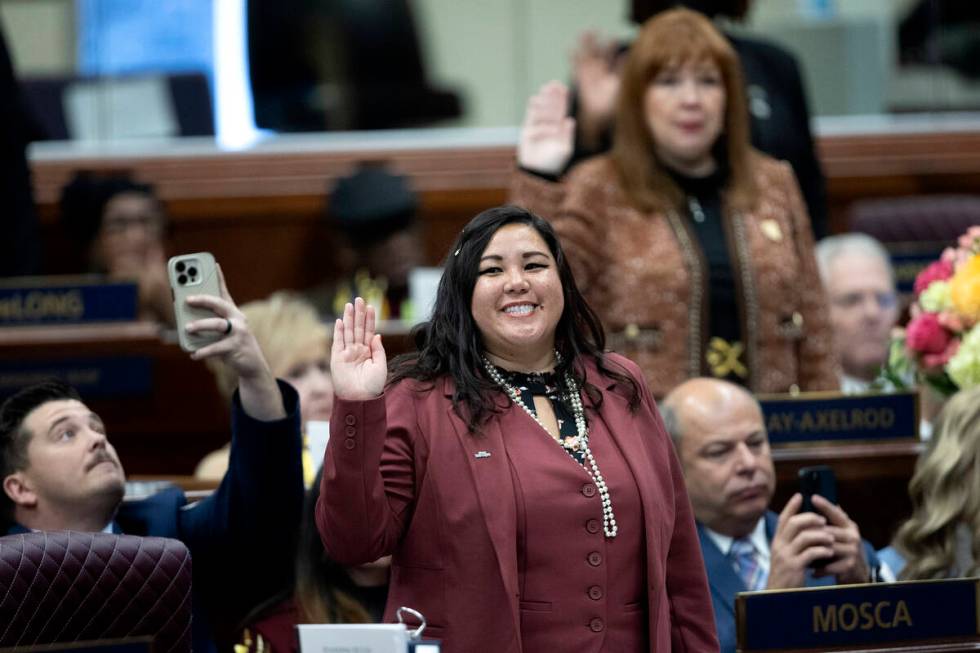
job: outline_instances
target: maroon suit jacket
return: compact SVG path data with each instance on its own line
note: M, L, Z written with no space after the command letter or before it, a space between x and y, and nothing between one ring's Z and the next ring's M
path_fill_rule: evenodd
M385 621L394 621L393 612L400 605L420 610L430 623L425 635L443 640L446 653L521 653L515 490L502 435L526 428L526 417L515 407L493 417L480 435L472 435L451 408L452 382L445 378L430 388L406 380L376 399L362 402L336 400L316 519L327 553L343 564L359 564L393 553L392 572ZM586 379L602 392L603 400L598 411L586 395L582 400L591 419L602 419L621 448L637 482L644 514L650 651L718 651L711 603L693 516L675 453L637 366L625 358L610 353L608 362L620 364L641 386L642 401L637 413L630 413L626 399L611 380L599 375L592 360L586 363ZM554 651L569 650L577 634L570 627L567 642L554 641ZM558 543L573 534L555 534Z

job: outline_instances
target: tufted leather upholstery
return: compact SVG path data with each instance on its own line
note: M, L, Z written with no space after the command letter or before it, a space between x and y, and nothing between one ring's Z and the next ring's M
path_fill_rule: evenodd
M980 224L980 195L922 195L918 196L861 200L853 203L850 210L850 230L866 233L885 243L940 243L944 246L954 244L957 238L972 225Z
M155 636L154 650L161 653L191 650L191 558L184 544L174 539L63 531L58 532L37 532L0 537L0 647L9 647L128 637Z

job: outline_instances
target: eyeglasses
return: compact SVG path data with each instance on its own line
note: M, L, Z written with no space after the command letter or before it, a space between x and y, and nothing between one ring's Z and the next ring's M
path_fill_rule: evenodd
M880 309L887 310L894 308L897 304L897 295L893 292L855 292L837 296L831 297L831 303L835 306L842 309L854 309L871 299L875 302Z
M159 231L161 227L162 219L160 215L156 214L137 214L139 215L116 216L108 217L102 221L102 227L103 232L110 235L119 234L131 228L136 228L154 231Z

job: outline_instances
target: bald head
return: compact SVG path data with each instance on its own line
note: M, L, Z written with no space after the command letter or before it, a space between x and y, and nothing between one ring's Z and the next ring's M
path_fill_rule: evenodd
M710 421L719 409L729 408L751 404L759 414L761 423L761 409L756 399L743 387L727 381L709 378L693 378L676 387L665 397L660 406L668 431L676 446L680 445L680 440L685 431L686 421L690 419L697 421Z
M678 451L696 518L711 529L738 538L750 532L767 508L774 490L775 476L761 409L754 397L741 386L715 379L697 378L685 382L668 394L661 405L667 427Z

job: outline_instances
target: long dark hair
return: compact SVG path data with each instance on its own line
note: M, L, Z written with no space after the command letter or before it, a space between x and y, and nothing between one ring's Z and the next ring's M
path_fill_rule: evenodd
M585 380L581 357L590 356L596 360L600 373L623 386L633 411L639 404L639 388L628 372L610 369L604 356L605 336L600 320L581 295L557 236L548 222L524 209L509 205L489 209L477 215L461 231L445 260L431 319L415 327L413 334L418 351L400 356L392 362L389 386L407 378L431 383L447 374L454 381L453 410L467 421L470 431L476 433L489 415L501 409L501 391L485 374L482 362L484 347L481 334L472 315L471 304L482 254L497 231L507 224L523 224L534 228L546 243L556 263L564 299L564 310L556 327L555 346L561 357L556 371L561 377L568 370L597 406L602 402L601 393Z
M156 199L154 186L137 182L125 174L116 174L108 176L100 176L90 171L82 171L77 173L63 189L59 202L61 226L78 243L88 246L95 240L101 227L105 208L115 196L124 193L136 193Z

